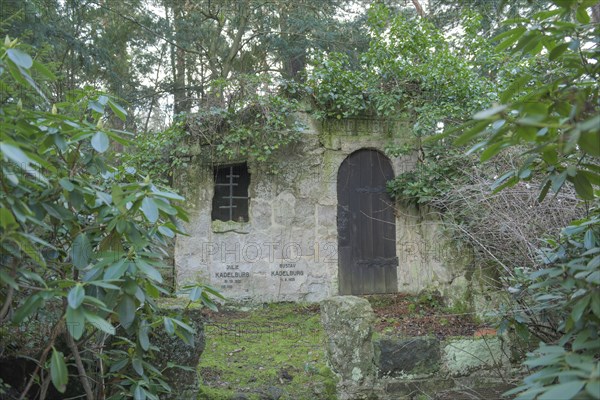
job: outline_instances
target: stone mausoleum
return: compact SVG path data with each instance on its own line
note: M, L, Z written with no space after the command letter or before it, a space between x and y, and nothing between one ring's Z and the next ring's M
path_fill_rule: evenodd
M315 302L339 294L368 294L401 292L414 293L433 287L451 299L462 300L469 284L469 258L445 233L439 216L433 212L394 204L386 190L386 182L398 174L417 166L416 156L387 157L383 151L389 144L410 145L413 140L409 126L402 122L378 119L349 119L317 121L307 113L299 113L297 119L304 126L303 141L280 151L275 163L268 165L243 159L221 162L211 157L211 148L200 143L192 145L189 167L176 180L189 202L190 221L184 226L189 236L178 236L175 249L175 270L178 285L199 281L215 286L229 299L248 302L295 301Z

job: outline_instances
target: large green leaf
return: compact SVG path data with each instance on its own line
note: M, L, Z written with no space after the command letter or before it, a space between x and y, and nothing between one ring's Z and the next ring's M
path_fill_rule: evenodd
M136 384L132 387L133 393L133 399L136 400L146 400L147 397L145 389L141 386Z
M478 120L483 120L488 119L494 116L495 116L505 110L508 106L506 105L497 105L487 109L479 112L473 115L473 119Z
M513 45L520 38L521 38L526 29L525 27L519 26L505 33L506 38L496 46L496 51L501 51L506 49ZM502 37L499 34L498 37Z
M158 220L159 213L158 208L156 204L153 199L149 197L145 197L142 201L142 203L141 207L142 211L148 220L149 222L154 223Z
M13 317L13 322L16 324L20 324L26 318L30 316L41 306L43 302L43 298L38 294L34 294L27 298L23 305L17 309Z
M114 284L104 281L90 281L86 283L88 284L100 287L107 289L118 290L120 290L120 287Z
M100 251L113 251L117 253L121 253L122 254L124 250L122 244L122 238L116 230L112 230L100 243L99 247Z
M91 140L92 147L98 152L103 153L108 150L109 146L109 139L106 133L102 131L98 131L94 135Z
M574 398L583 388L585 384L585 381L579 380L575 380L569 382L557 384L558 385L549 386L547 391L537 398L540 400L555 400L559 399L564 400L569 400Z
M591 184L585 175L580 171L572 178L574 185L575 189L577 193L581 199L588 200L594 200L594 193L593 188Z
M579 22L583 24L588 24L590 21L590 17L586 10L587 7L583 6L579 6L581 7L578 7L576 13L576 17Z
M88 311L84 311L84 314L87 321L96 328L108 334L113 335L115 334L115 328L107 321L103 318L93 313Z
M593 229L588 229L585 234L584 237L584 245L585 249L589 250L595 247L596 241L596 237Z
M168 200L166 200L158 198L154 198L154 202L155 202L159 209L165 212L170 215L177 215L177 210L168 203Z
M26 154L18 147L4 142L0 142L0 150L5 157L11 160L16 163L19 167L23 169L27 169L30 164L37 164Z
M80 269L87 267L90 261L91 256L92 252L92 247L86 234L81 232L74 240L72 245L71 254L74 266Z
M133 358L132 361L132 366L138 375L143 376L144 376L144 370L142 360L139 358Z
M123 191L122 187L118 184L114 184L111 188L111 193L112 199L114 203L118 208L119 206L119 210L124 213L126 212L126 208L124 207L123 200Z
M63 178L59 180L59 184L66 190L70 192L74 190L75 186L74 185L70 180L66 178Z
M135 263L139 270L142 272L151 279L160 283L163 281L162 277L159 271L155 268L141 259L137 259Z
M50 365L50 369L51 379L54 386L60 393L64 393L66 390L66 386L68 382L68 372L63 353L57 350L53 346Z
M85 317L83 309L81 307L76 309L70 308L72 307L67 307L66 316L66 322L67 328L75 340L79 340L82 336L85 329Z
M114 100L108 99L108 104L117 117L123 121L125 121L127 116L127 114L126 110L121 107L120 105L113 101Z
M25 86L29 86L33 88L42 99L46 102L49 102L44 93L36 83L34 79L30 76L26 69L18 65L9 63L8 66L11 74L14 79L18 82Z
M596 157L600 157L600 129L595 131L589 131L581 133L578 143L582 150L587 153L591 155Z
M1 207L3 208L0 208L0 226L4 229L13 228L11 227L16 227L17 225L16 221L12 213L6 208Z
M162 226L159 226L158 231L165 236L170 237L168 238L173 238L175 237L175 233L171 229L164 225L160 225Z
M23 242L19 242L20 249L39 265L46 268L46 261L42 254L34 244L28 241ZM23 236L22 234L18 236Z
M169 335L173 335L175 332L175 327L172 319L168 317L164 317L163 319L163 323L166 331Z
M18 66L22 68L27 69L31 68L33 64L32 58L26 53L20 50L13 48L6 50L7 57Z
M85 291L84 287L80 284L77 284L70 290L68 295L67 298L69 306L74 309L78 308L83 302L85 295Z
M146 320L143 320L140 324L138 330L138 340L143 350L147 351L150 347L150 343L148 334L149 332L149 326Z
M89 109L101 114L104 114L104 103L103 105L100 101L94 100L90 100L88 103L88 109Z
M568 43L561 43L553 48L549 55L549 60L554 60L558 58L568 49L569 45Z
M189 296L190 301L192 301L194 302L198 300L202 294L203 290L202 287L198 286L195 286L191 288L191 289L188 296Z
M587 264L588 269L592 270L596 268L600 267L600 255L598 255L593 258L593 259L589 261L588 266Z
M572 311L571 316L574 322L576 322L580 320L584 314L589 303L591 299L591 295L588 295L577 301L573 307Z
M595 399L600 398L600 380L596 379L596 380L589 381L586 385L586 390L589 395L594 397Z
M173 318L172 321L174 323L182 328L193 335L195 333L195 329L186 323L177 318Z
M127 259L120 259L115 263L109 266L106 270L103 277L104 280L107 281L118 279L120 279L128 268Z
M177 200L184 200L184 198L176 193L163 191L159 190L154 187L152 187L152 191L156 196L163 197L168 199Z
M480 121L471 127L463 133L455 140L454 144L458 146L463 145L469 142L473 138L482 133L489 124L489 121L485 120L484 121Z
M19 290L19 287L15 279L6 272L4 270L0 269L0 282L3 282L9 286L16 290Z
M136 315L136 307L134 299L128 295L123 295L116 309L118 314L121 325L127 330L133 323L135 319Z

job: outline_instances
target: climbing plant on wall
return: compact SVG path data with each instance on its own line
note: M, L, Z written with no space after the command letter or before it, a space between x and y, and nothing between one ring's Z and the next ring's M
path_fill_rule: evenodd
M426 203L451 185L452 178L463 174L470 161L460 152L449 149L449 143L425 144L422 139L438 132L442 126L452 125L465 120L475 111L490 104L496 97L495 86L474 67L480 62L470 55L480 50L489 52L492 46L481 40L477 40L480 18L474 14L465 17L464 25L467 29L464 37L451 41L427 19L408 13L393 11L379 3L371 6L369 17L370 45L366 52L358 54L339 53L317 54L314 60L314 68L308 76L308 90L316 104L316 115L321 118L344 118L362 115L403 120L409 122L414 140L410 145L389 145L387 152L395 156L420 151L420 163L415 171L403 173L387 185L393 196L411 203Z

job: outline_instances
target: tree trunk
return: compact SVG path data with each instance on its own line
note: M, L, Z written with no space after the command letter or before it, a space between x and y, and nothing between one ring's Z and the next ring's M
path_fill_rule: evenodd
M185 81L186 75L186 55L184 49L184 39L185 35L184 28L184 21L185 15L183 7L183 0L174 0L172 3L173 19L173 25L175 32L175 41L178 46L174 50L174 67L173 71L174 83L173 91L174 101L174 114L176 115L180 113L189 111L189 103L186 94L186 85Z
M283 77L287 79L292 79L298 81L302 81L306 65L306 49L304 45L304 37L301 32L295 32L293 28L288 24L288 18L290 11L287 4L283 3L279 9L280 19L280 29L283 40L286 45L285 49L281 51L282 73Z
M233 64L234 60L241 50L243 36L246 31L249 17L249 6L244 2L240 2L239 5L240 9L239 13L240 16L237 25L237 31L235 35L232 39L232 43L229 49L229 51L226 57L223 61L223 66L221 74L221 78L227 79L233 68Z
M592 20L594 24L599 24L600 22L600 3L597 3L591 7L592 9Z
M421 5L418 0L412 0L412 2L416 10L417 14L421 17L425 17L425 13Z

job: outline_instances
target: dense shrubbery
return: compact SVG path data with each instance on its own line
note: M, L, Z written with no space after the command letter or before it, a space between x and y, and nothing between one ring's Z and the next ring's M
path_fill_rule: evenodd
M479 152L482 162L510 148L525 149L514 167L496 180L492 187L498 191L541 175L539 201L543 200L550 190L558 193L568 181L572 184L580 200L588 201L587 216L566 227L558 238L547 240L547 246L540 249L538 267L528 270L516 269L507 279L512 285L509 289L518 299L507 321L513 322L519 332L532 332L541 342L538 348L527 356L525 364L533 370L512 393L523 399L543 399L600 398L600 343L598 336L600 320L600 190L600 118L599 93L600 65L597 39L600 35L600 25L591 21L588 10L596 1L567 1L556 1L555 9L538 13L531 18L508 22L514 26L500 36L499 50L508 49L515 57L548 66L542 75L524 74L499 95L503 103L476 114L457 140L457 144L465 144L476 138L478 142L471 148L471 152Z
M19 48L17 41L6 40L0 47L0 144L2 173L0 177L0 242L1 250L0 287L2 335L19 336L23 330L31 339L25 348L12 348L17 356L27 356L36 361L34 370L24 386L11 389L42 399L46 397L50 383L60 392L64 392L70 380L77 378L66 367L75 366L82 391L88 399L133 397L137 399L157 398L157 393L169 391L169 387L152 361L154 335L167 333L189 342L195 331L177 315L158 314L157 298L168 293L163 284L167 242L181 231L177 219L186 219L186 213L178 203L184 199L174 193L156 186L151 180L123 167L114 167L110 153L111 141L127 144L121 133L103 127L109 109L120 118L126 118L124 110L110 97L87 89L75 92L67 102L51 105L45 99L46 88L35 83L32 73L41 74L51 80L52 74ZM192 300L200 299L213 307L208 297L213 290L199 285L189 293ZM25 93L30 101L24 103L21 99ZM122 344L110 347L109 342Z
M487 95L491 88L486 80L477 76L466 59L458 54L458 50L445 40L443 34L426 19L409 17L402 13L392 14L390 10L381 4L374 4L369 12L370 44L368 51L357 56L355 60L346 54L336 53L321 54L316 57L314 70L309 73L307 84L318 108L317 116L339 118L368 114L393 118L405 118L414 122L413 133L419 137L436 132L438 122L461 120L488 103Z
M298 101L287 94L281 94L273 91L273 83L264 77L255 77L243 76L225 83L213 82L221 88L218 102L202 104L195 113L177 115L174 123L165 131L140 133L131 152L124 155L123 163L142 171L150 171L164 182L172 182L172 178L178 168L185 168L190 157L190 148L200 145L210 147L210 155L215 162L226 162L242 158L260 163L271 164L281 149L300 141L303 128L292 116L299 108ZM263 92L266 87L269 91Z
M517 306L506 322L512 323L524 338L539 340L540 346L528 355L524 364L535 372L511 393L521 393L519 398L536 398L545 399L596 398L600 397L600 373L598 369L600 318L600 212L595 208L589 218L582 219L563 229L558 240L547 239L547 247L541 249L540 260L541 268L536 270L516 270L514 277L505 279L512 285L509 289L514 295Z
M270 78L243 76L222 84L222 91L227 94L227 101L200 109L198 113L189 116L186 122L187 128L201 143L213 145L216 158L232 159L241 157L260 162L273 161L273 157L279 149L297 142L301 139L302 127L294 120L293 115L298 109L298 101L275 91L275 85Z
M188 166L185 160L188 152L189 144L188 140L189 134L185 129L185 124L179 117L175 120L169 128L159 132L150 132L138 133L136 140L132 142L126 152L122 154L121 160L124 167L129 168L133 171L141 171L154 177L155 180L163 184L172 184L173 180L178 168L184 168Z

